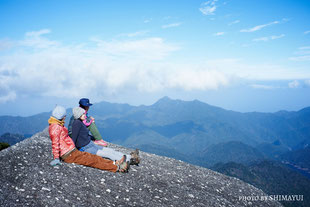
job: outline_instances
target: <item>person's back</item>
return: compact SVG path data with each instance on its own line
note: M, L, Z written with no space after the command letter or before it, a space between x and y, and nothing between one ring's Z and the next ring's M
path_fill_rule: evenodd
M72 115L69 122L68 127L68 134L72 139L72 127L74 120L75 120L73 115Z
M74 142L76 147L79 149L87 145L91 142L91 139L89 135L89 131L85 125L83 124L82 120L78 119L74 119L72 126L72 135L71 137L73 141Z
M72 150L76 147L75 146L71 138L67 136L67 130L65 127L55 123L53 123L49 125L49 132L50 138L52 142L52 150L54 157L54 159L59 159L59 157Z

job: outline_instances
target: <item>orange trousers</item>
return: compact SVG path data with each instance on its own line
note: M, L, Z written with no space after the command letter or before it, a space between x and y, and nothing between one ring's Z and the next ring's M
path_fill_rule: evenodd
M112 172L116 172L118 167L117 166L113 164L113 161L106 159L103 158L99 156L86 152L82 152L78 150L74 150L67 158L66 157L63 161L67 163L75 163L77 164L95 168Z

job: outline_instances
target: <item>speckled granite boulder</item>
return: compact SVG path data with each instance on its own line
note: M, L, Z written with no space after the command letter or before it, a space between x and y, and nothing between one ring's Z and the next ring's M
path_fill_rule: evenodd
M0 152L0 206L79 206L196 206L263 206L282 206L276 201L246 200L244 196L261 196L265 195L262 191L237 179L225 176L205 168L192 165L176 160L147 153L140 152L142 163L138 166L132 166L128 174L113 173L83 166L64 163L60 166L52 167L48 164L52 160L51 145L47 130L36 135ZM132 150L111 144L110 143L110 147L128 153Z

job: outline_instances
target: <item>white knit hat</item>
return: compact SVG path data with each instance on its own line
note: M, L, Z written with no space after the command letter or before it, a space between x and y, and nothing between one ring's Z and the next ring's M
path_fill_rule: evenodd
M80 107L76 107L74 108L73 109L73 115L75 119L79 119L85 112L86 111L82 108Z
M64 117L65 115L66 117L66 109L64 107L57 105L52 112L52 116L59 120L63 119Z

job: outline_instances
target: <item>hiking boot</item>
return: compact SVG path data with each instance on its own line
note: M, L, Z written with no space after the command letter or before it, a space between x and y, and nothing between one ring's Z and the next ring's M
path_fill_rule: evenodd
M139 151L137 148L136 150L130 153L131 157L130 161L130 165L137 165L138 166L140 162Z
M119 165L118 166L118 172L124 173L128 173L129 167L130 169L129 161L125 162L124 162Z
M116 165L120 165L124 162L126 162L127 156L125 155L123 155L121 159L116 161L115 162Z
M100 146L107 147L108 144L106 142L101 139L102 140L95 140L94 143Z

